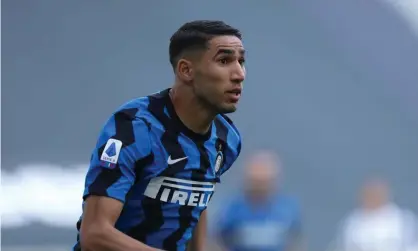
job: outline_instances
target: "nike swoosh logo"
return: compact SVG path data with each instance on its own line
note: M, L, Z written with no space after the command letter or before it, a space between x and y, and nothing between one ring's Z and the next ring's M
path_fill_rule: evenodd
M171 155L170 155L167 161L168 165L172 165L188 158L187 156L182 158L175 159L171 159Z

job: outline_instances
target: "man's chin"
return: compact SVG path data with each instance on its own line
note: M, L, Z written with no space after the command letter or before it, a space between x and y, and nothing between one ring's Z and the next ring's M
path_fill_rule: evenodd
M237 109L237 105L235 104L230 104L226 105L222 106L224 107L220 107L219 112L219 113L224 114L232 113L236 111Z

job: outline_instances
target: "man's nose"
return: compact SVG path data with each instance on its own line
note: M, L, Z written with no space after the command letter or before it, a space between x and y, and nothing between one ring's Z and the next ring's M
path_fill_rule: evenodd
M236 68L234 70L232 77L232 81L236 83L242 83L245 79L246 72L244 67L240 64L237 62Z

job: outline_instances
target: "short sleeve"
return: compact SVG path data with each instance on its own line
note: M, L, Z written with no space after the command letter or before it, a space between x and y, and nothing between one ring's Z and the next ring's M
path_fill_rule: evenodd
M117 112L107 121L100 134L95 148L92 154L89 169L86 176L83 199L85 199L90 195L104 196L116 199L124 203L126 195L136 180L137 172L147 164L151 158L152 154L149 137L149 129L147 123L143 120L139 119L135 116L137 109L128 109Z

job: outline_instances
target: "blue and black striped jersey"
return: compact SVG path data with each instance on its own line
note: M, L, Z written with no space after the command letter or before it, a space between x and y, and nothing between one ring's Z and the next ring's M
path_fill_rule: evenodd
M136 239L151 246L165 250L185 250L189 240L202 212L207 206L215 190L215 184L219 182L222 174L228 170L237 158L241 149L240 135L230 119L224 115L218 115L214 120L207 134L197 134L186 127L176 114L169 95L169 88L154 95L132 100L116 111L106 123L100 134L96 147L93 152L90 167L87 174L85 183L84 200L90 195L108 196L124 203L123 209L115 227L119 230ZM73 250L81 250L78 242ZM81 225L82 215L76 227Z

